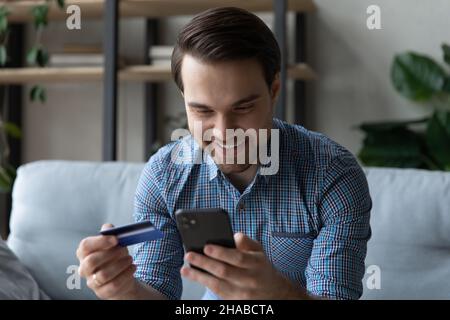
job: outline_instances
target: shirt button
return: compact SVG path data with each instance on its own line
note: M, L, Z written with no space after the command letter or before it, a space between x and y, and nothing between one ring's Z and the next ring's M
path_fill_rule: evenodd
M242 212L243 212L245 208L245 204L244 203L240 203L239 206L239 211Z

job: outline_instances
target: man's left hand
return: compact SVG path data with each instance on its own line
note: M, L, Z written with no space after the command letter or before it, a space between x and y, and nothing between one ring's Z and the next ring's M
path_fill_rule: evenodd
M206 245L204 248L204 255L192 252L188 252L185 256L186 261L192 265L207 271L211 274L185 266L181 270L181 274L191 280L198 282L207 287L223 299L305 299L309 298L304 289L293 285L290 281L279 273L272 265L265 255L261 244L241 233L234 234L236 249L227 248L216 245Z

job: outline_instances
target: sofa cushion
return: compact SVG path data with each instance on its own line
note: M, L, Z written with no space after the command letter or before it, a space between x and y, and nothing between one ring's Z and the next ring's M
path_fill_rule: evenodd
M73 162L67 161L42 161L25 165L19 168L13 191L13 205L10 225L11 233L7 243L27 267L46 293L52 298L65 299L87 299L96 297L86 285L85 281L81 281L81 286L77 286L76 269L77 264L76 249L81 239L87 236L97 234L102 224L108 222L118 225L132 222L133 196L143 164L105 163Z
M51 298L62 299L96 299L95 295L86 285L83 279L78 287L76 275L77 266L76 249L81 239L88 236L97 234L102 224L108 222L118 226L133 222L133 211L134 193L145 163L102 162L49 161L40 161L20 166L13 190L13 205L11 217L11 233L7 243L29 270L41 287ZM199 299L202 295L205 287L183 278L183 292L182 299ZM131 252L134 247L128 247Z
M86 236L96 234L103 223L108 222L119 225L131 222L135 189L144 163L103 163L60 161L41 161L24 165L19 169L13 192L13 209L11 219L11 234L7 243L46 293L52 298L65 299L90 299L96 297L82 280L80 290L68 288L67 284L74 269L69 267L79 265L75 253L80 240ZM365 168L373 203L371 217L372 237L368 244L366 263L367 270L376 273L365 275L363 299L450 298L450 236L450 173L415 170ZM183 279L183 298L194 299L201 297L204 290L202 286ZM376 289L378 282L373 280L379 270L380 289Z
M363 299L450 299L450 227L450 173L410 169L378 169L372 168L366 170L373 206L371 217L372 237L368 244L368 251L366 259L366 266L369 273L364 280L364 290ZM378 284L375 278L379 272L380 277Z

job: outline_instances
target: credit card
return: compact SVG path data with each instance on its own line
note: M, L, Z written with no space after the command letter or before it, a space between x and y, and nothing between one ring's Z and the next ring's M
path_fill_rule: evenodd
M147 241L151 241L163 238L163 234L160 230L156 229L152 223L148 221L145 221L112 228L100 231L100 234L105 235L113 235L118 238L118 242L120 246L128 246Z

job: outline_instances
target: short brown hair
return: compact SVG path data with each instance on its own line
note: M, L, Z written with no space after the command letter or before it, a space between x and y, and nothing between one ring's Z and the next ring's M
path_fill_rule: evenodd
M281 58L280 49L272 32L264 22L257 16L243 9L230 7L208 9L194 17L179 33L172 55L171 64L173 78L180 90L184 91L181 75L182 60L185 54L189 54L207 63L214 62L250 59L256 58L262 67L267 85L270 87L276 75L280 70Z

